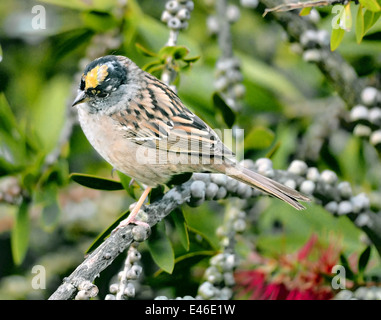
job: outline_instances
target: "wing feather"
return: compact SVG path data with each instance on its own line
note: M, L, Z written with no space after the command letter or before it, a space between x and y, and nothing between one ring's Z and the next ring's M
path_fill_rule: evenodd
M118 112L111 115L114 120L120 123L124 131L124 136L128 139L138 144L144 143L150 147L171 152L190 154L202 156L215 156L232 155L233 153L223 144L218 136L207 124L185 107L179 98L169 87L152 76L147 74L146 90L147 94L136 95L135 99L131 100L124 110ZM162 143L164 139L166 143Z

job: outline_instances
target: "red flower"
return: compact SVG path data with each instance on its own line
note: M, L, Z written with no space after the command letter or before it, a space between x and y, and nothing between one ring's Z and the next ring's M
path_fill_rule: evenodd
M326 275L331 275L332 267L339 262L340 249L331 244L324 250L318 242L318 236L313 234L304 246L294 254L281 255L277 260L256 255L252 255L252 260L255 260L255 269L238 271L235 273L237 286L236 285L237 298L244 298L260 300L325 300L333 298L333 291L327 278ZM312 256L318 257L313 261Z

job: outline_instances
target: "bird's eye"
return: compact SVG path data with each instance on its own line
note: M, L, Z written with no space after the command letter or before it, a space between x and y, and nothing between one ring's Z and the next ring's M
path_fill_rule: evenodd
M103 98L107 97L109 94L110 93L108 93L101 92L97 94L98 97Z
M82 77L80 84L80 89L82 92L85 88L85 82L83 78Z

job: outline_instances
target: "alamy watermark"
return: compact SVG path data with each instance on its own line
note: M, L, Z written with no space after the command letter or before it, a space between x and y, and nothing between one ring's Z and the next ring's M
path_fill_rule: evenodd
M44 266L40 265L36 265L32 267L31 273L36 275L32 277L31 285L33 289L37 290L41 290L46 289L46 271Z
M332 267L331 273L335 273L336 275L332 278L331 283L331 287L336 290L342 289L340 290L346 289L346 271L344 266L340 265L336 265Z
M46 28L46 10L44 6L42 5L36 5L32 7L31 12L33 16L31 22L32 29L37 30L45 30Z
M346 12L346 9L344 5L339 5L339 4L333 6L331 12L334 16L331 23L332 29L340 29L347 30L347 32L350 28L349 23L350 25L350 13Z

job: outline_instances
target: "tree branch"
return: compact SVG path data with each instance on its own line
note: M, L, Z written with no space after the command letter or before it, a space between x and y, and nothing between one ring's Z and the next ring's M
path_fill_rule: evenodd
M314 46L319 50L320 58L315 61L317 66L340 96L348 106L350 108L361 102L361 93L365 86L363 81L358 76L352 66L346 62L338 52L332 52L329 43L323 44L317 42L313 44L309 43L302 49L309 49ZM289 36L291 41L296 41L300 43L301 37L307 30L317 30L316 26L305 18L300 16L295 12L280 12L282 13L273 12L273 15L277 21L285 30ZM275 7L279 2L276 0L260 0L266 7L271 8Z
M82 282L93 282L95 278L99 276L100 272L106 268L123 252L129 248L134 241L140 242L146 240L150 231L139 225L129 225L115 231L96 249L75 269L71 275L63 280L63 284L52 294L49 300L65 300L74 298ZM144 208L146 222L152 227L179 206L186 202L190 197L190 186L193 181L189 181L181 185L176 187L167 192L161 199Z
M352 0L320 0L316 1L308 1L293 3L284 3L276 6L272 8L266 8L263 14L263 17L267 15L267 13L272 12L282 12L289 11L297 9L309 8L313 8L323 6L328 6L338 4L343 4L343 5L347 3Z
M381 216L369 210L369 201L365 195L352 196L348 188L348 183L337 183L333 172L327 170L321 174L314 168L308 169L306 165L301 166L305 169L300 169L301 161L292 162L287 171L274 170L270 167L271 161L267 159L268 166L264 168L276 181L287 184L292 183L302 191L310 190L310 192L304 192L315 196L315 201L337 216L346 215L355 225L363 230L374 244L381 256ZM175 209L185 203L191 203L195 206L201 204L208 197L216 200L231 197L238 197L245 199L256 197L262 194L261 192L222 174L194 174L191 180L170 190L159 199L147 206L143 207L138 220L145 222L151 227L163 219ZM65 278L62 285L48 298L52 300L73 299L80 288L92 282L106 268L112 263L117 256L129 248L134 241L141 242L147 239L150 230L140 225L129 225L115 231L77 267L69 277ZM225 189L223 193L216 191L214 196L208 196L205 191L210 183L216 184L219 189ZM251 168L258 171L259 159L256 164L252 164ZM310 171L314 171L313 175ZM197 183L197 187L193 183Z

